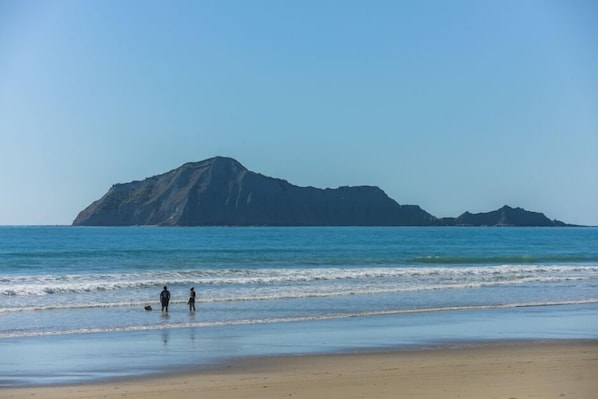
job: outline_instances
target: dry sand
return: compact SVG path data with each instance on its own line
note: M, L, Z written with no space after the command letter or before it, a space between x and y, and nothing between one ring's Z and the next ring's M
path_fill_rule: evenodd
M57 399L84 398L137 398L142 399L253 398L257 399L280 398L340 399L363 398L455 398L468 399L579 398L598 399L598 340L584 341L537 343L513 343L453 348L350 354L265 358L239 361L220 369L186 374L57 387L11 388L0 389L0 398Z

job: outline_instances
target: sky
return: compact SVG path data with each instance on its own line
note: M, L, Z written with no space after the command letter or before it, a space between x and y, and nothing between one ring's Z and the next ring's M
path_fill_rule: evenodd
M183 164L218 156L232 157L250 170L300 186L331 187L362 185L378 186L400 204L415 204L437 217L457 216L466 211L487 212L508 205L544 213L547 217L575 224L598 225L598 4L593 0L452 0L403 1L303 0L299 1L259 0L169 1L99 0L0 0L0 225L70 225L79 212L106 193L111 186L164 173Z

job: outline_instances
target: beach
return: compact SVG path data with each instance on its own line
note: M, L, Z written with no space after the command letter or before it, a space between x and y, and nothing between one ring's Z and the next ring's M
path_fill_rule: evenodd
M286 398L290 397L311 398L395 398L399 397L422 398L506 398L562 398L595 399L598 388L598 340L576 340L570 341L489 343L477 345L410 350L393 350L357 353L293 356L260 357L232 360L213 369L194 370L168 375L59 386L10 388L0 389L0 397L7 399L36 398L52 399L87 398L160 398L169 397L181 399L201 398Z
M441 392L476 397L476 383L498 398L540 397L536 390L566 395L589 391L588 378L578 379L576 372L597 374L595 364L588 367L582 353L558 347L566 342L593 343L598 339L598 299L595 288L598 277L598 229L338 228L146 228L0 227L0 385L0 399L16 394L49 397L150 397L171 388L175 393L166 397L185 397L187 391L206 397L330 396L349 397L381 397L386 392L446 397ZM159 310L159 293L165 285L173 293L168 313ZM191 286L197 291L197 311L190 311L187 302ZM548 346L544 353L526 352L540 343Z

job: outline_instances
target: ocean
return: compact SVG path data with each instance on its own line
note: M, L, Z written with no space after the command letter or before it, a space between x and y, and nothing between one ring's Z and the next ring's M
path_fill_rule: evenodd
M173 227L0 227L0 386L70 383L163 373L194 367L210 367L237 357L318 353L452 345L503 340L598 339L598 228L346 227ZM159 293L167 285L172 297L168 313L160 310ZM191 287L197 291L196 312L190 312L186 301Z

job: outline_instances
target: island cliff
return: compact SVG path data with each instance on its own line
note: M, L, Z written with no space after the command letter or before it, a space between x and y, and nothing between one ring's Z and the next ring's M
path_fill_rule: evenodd
M248 170L232 158L216 157L201 162L189 163L169 172L140 181L115 185L99 200L93 203L79 214L72 224L77 225L114 226L134 225L203 226L227 225L232 226L304 226L433 225L437 219L417 206L400 205L390 198L379 188L370 186L344 187L333 189L321 189L295 186L284 180L267 177Z
M103 226L154 225L161 226L424 226L447 225L482 225L545 226L564 225L564 223L550 220L542 214L506 207L494 212L474 215L467 212L456 218L438 219L415 205L401 205L386 195L380 188L371 186L341 187L335 189L294 186L285 180L269 177L250 171L234 159L222 157L217 157L199 162L187 163L169 172L140 181L113 185L104 196L81 211L72 225Z

